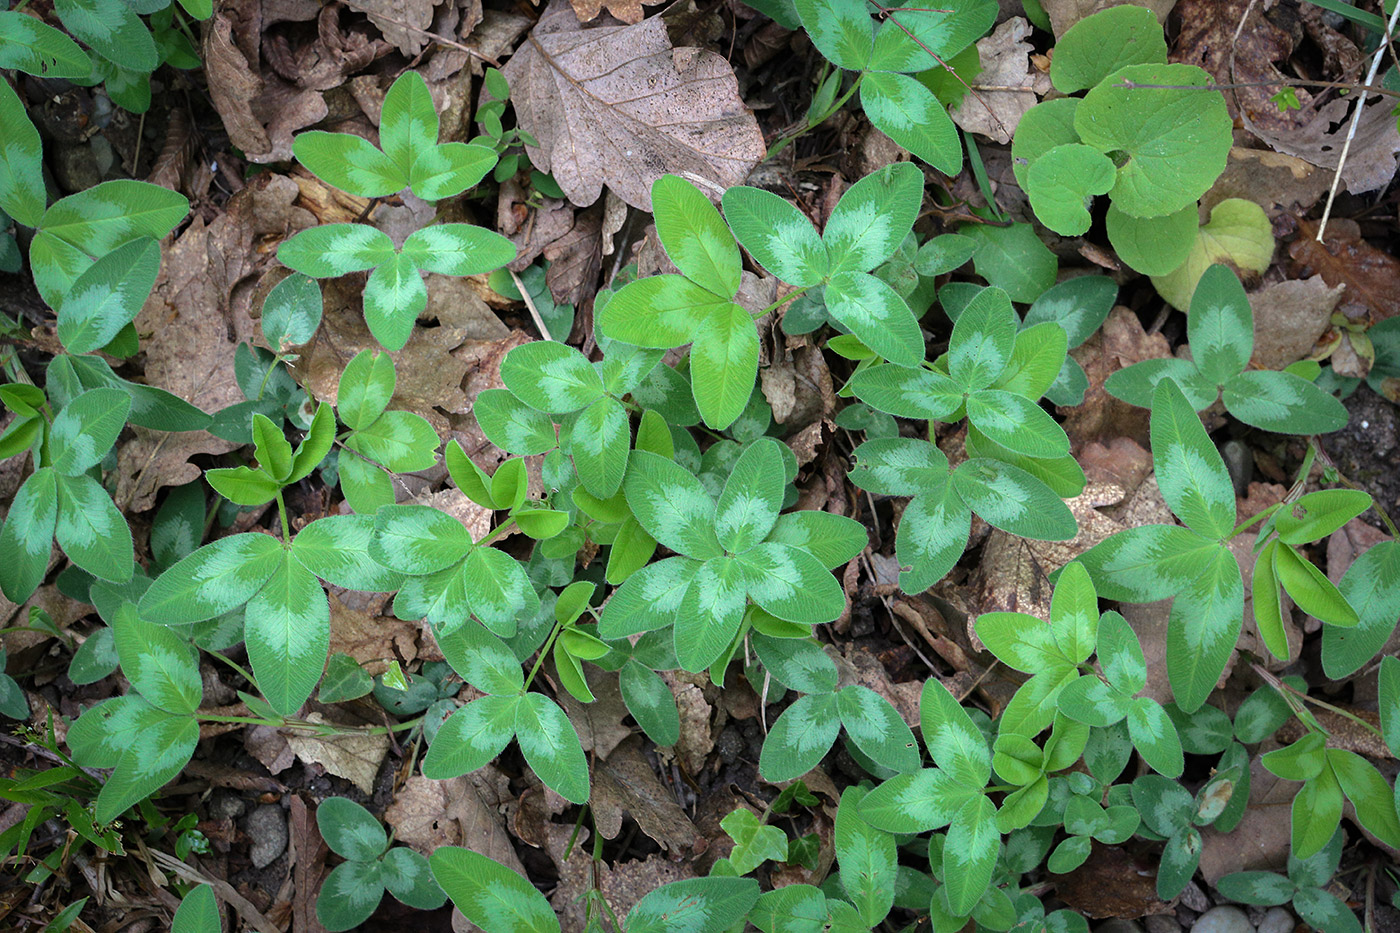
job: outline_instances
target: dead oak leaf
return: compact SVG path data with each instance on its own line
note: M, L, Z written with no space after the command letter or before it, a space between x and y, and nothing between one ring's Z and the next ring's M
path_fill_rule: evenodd
M489 765L481 771L482 785L475 783L476 775L445 780L433 780L417 775L409 777L395 795L394 801L385 812L386 823L393 829L396 840L412 847L425 856L443 846L464 846L494 859L524 875L524 868L514 850L489 784L488 773L496 771Z
M640 739L633 736L617 747L593 772L593 790L590 804L593 808L599 832L606 838L615 840L623 827L623 812L631 815L643 832L675 856L687 856L704 848L706 841L678 803L674 792L663 785L642 752Z
M693 175L722 189L740 184L767 151L755 118L742 102L733 70L720 55L694 48L673 48L664 23L657 17L630 26L604 25L584 29L567 0L553 0L524 44L504 68L521 128L533 135L541 145L528 149L532 164L553 176L571 202L584 207L597 201L605 184L632 207L651 211L651 182L668 173Z

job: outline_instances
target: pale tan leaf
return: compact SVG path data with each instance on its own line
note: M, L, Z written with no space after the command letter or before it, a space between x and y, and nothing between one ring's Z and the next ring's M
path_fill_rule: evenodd
M374 780L389 747L388 735L359 732L316 735L291 731L287 736L288 747L304 762L319 764L327 771L349 781L366 794L371 794L374 789ZM306 717L309 722L326 722L321 712L312 712Z

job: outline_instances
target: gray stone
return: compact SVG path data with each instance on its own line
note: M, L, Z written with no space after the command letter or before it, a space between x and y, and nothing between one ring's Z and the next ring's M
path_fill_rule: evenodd
M240 816L245 812L246 804L243 798L227 791L216 791L211 797L208 806L208 811L211 819L218 820L226 818L235 818Z
M1212 908L1201 915L1192 928L1192 933L1256 933L1245 912L1237 906L1223 905Z
M1143 927L1134 921L1121 918L1111 918L1098 925L1095 929L1095 933L1143 933Z
M1280 906L1274 906L1267 910L1262 920L1258 925L1258 933L1292 933L1296 925L1296 921L1291 912Z
M1220 452L1224 460L1237 495L1244 495L1252 478L1253 466L1253 456L1249 446L1236 439L1231 439L1220 446Z
M1212 903L1199 886L1193 881L1184 888L1180 895L1180 903L1199 914L1204 914L1212 908Z
M1181 933L1182 927L1173 914L1164 913L1149 915L1145 920L1147 933Z
M258 869L265 868L277 859L287 847L288 833L286 816L280 806L273 804L264 804L254 809L247 819L245 830L251 839L250 858L254 867Z

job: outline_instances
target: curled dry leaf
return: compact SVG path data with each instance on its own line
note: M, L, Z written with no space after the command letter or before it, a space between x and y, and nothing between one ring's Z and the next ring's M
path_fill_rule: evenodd
M1051 89L1048 73L1032 68L1028 58L1034 47L1026 40L1033 30L1025 18L1013 17L1000 24L992 34L976 43L981 69L976 84L1026 89L1022 90L992 90L968 92L951 112L952 119L963 129L988 136L1001 145L1009 144L1017 126L1026 112L1038 102L1038 97Z
M664 22L655 18L630 26L605 25L583 29L567 0L553 0L524 44L504 67L520 126L538 140L541 147L528 149L532 164L551 173L572 203L588 206L597 200L605 183L630 205L650 212L650 184L664 173L691 174L721 190L740 183L766 152L756 120L740 99L733 70L721 56L694 48L672 48Z
M643 753L641 739L632 736L621 744L593 771L593 789L590 802L599 832L606 838L615 839L621 831L624 812L631 816L646 834L674 856L688 856L703 850L706 841L678 803L674 792L663 785Z
M1400 260L1364 241L1357 223L1346 219L1334 219L1329 222L1323 243L1316 240L1318 224L1305 220L1299 224L1299 236L1288 249L1293 263L1292 273L1298 277L1318 274L1330 286L1346 286L1342 304L1369 310L1374 321L1400 314Z
M394 831L395 840L410 846L426 856L442 846L464 846L498 861L524 875L524 870L504 827L497 796L490 780L499 773L492 764L472 775L445 780L433 780L417 775L410 776L395 795L394 801L385 812L385 821Z
M346 0L346 5L353 9L366 14L381 31L387 41L396 46L403 55L411 59L418 55L428 43L427 31L433 20L434 0Z
M319 764L327 771L349 781L366 794L373 794L375 778L389 748L388 735L358 732L318 735L301 732L288 732L287 744L299 759L308 764ZM315 723L327 722L325 715L318 711L307 715L307 721Z

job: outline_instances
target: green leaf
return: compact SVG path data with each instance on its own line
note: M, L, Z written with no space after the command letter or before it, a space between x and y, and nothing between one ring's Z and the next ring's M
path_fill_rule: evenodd
M272 348L280 350L309 343L319 327L322 315L322 293L318 284L306 276L295 273L286 277L269 292L263 304L261 326L264 337Z
M1099 616L1097 594L1087 571L1080 562L1072 562L1063 568L1052 595L1050 614L1050 626L1057 649L1064 658L1074 664L1084 663L1093 652L1098 641ZM1110 675L1110 681L1118 682Z
M1197 240L1199 229L1198 211L1194 202L1173 213L1143 218L1133 217L1111 203L1105 215L1105 229L1110 242L1120 259L1135 271L1151 276L1166 276L1182 267L1187 261Z
M600 637L611 640L666 627L672 624L692 581L702 565L700 561L682 557L672 557L645 566L628 577L604 607L600 622Z
M478 423L488 440L509 453L527 455L542 454L559 446L554 426L549 416L533 409L504 389L488 389L479 394L473 406Z
M960 497L951 482L946 482L936 489L925 492L912 500L901 516L896 535L896 556L901 565L911 568L900 572L900 588L907 593L922 592L930 587L951 570L966 548L970 532L972 512Z
M1119 69L1089 91L1076 111L1073 125L1084 143L1105 153L1120 152L1127 160L1119 164L1117 181L1110 193L1117 207L1132 216L1147 217L1173 213L1195 202L1224 170L1231 143L1231 119L1219 91L1189 88L1212 83L1214 78L1198 67L1181 64L1135 64ZM1121 87L1126 83L1138 85L1166 85L1171 87ZM1179 158L1182 151L1192 151L1193 159Z
M341 223L313 227L299 232L281 243L277 251L277 258L284 265L313 278L329 278L371 269L396 256L392 240L382 231L364 224ZM297 140L304 139L307 134L302 134Z
M860 801L859 812L864 820L876 828L895 833L920 833L945 827L973 795L981 795L981 789L964 785L945 771L935 768L926 768L897 775L883 782Z
M764 741L760 756L759 771L769 783L779 783L800 777L815 768L830 750L841 729L836 695L828 694L809 694L799 698L787 708L773 725Z
M392 483L385 471L352 452L352 446L347 439L347 449L341 452L338 462L338 479L347 503L354 512L371 518L380 506L394 503L394 493Z
M276 573L284 558L282 544L268 534L244 533L223 538L205 545L169 568L146 591L138 606L143 618L161 624L186 624L214 618L243 605Z
M674 629L676 655L681 668L693 672L703 671L720 658L739 632L742 622L751 570L735 558L721 556L706 560L696 573L681 602Z
M864 344L889 361L904 367L918 367L924 359L924 339L918 323L906 302L893 288L875 276L860 272L847 271L834 274L824 290L829 315L858 337Z
M1358 557L1343 575L1337 589L1358 614L1359 622L1355 628L1324 626L1322 654L1324 670L1328 677L1335 679L1346 677L1371 660L1386 643L1400 618L1400 542L1386 541L1373 546Z
M435 452L440 441L431 424L420 415L404 411L390 411L383 414L367 427L354 432L346 441L346 446L391 470L402 472L425 469L436 464ZM483 414L479 396L474 411L480 418ZM503 390L487 390L500 392L510 398Z
M674 175L663 175L652 184L652 204L659 238L669 258L688 279L722 298L732 298L740 287L741 257L733 236L710 200L692 184Z
M948 376L965 391L976 391L992 385L1010 361L1015 344L1018 322L1008 294L1000 288L990 287L978 292L959 315L950 338L948 357Z
M132 8L119 0L56 0L54 10L69 33L89 46L104 59L129 70L150 73L160 65L160 59L152 35Z
M995 807L984 794L976 794L966 802L951 823L943 853L943 875L950 909L957 914L964 915L972 912L988 887L996 861L1001 837L995 818Z
M1064 95L1093 87L1121 68L1129 65L1164 64L1167 59L1167 49L1161 26L1150 9L1134 6L1121 6L1102 10L1078 21L1060 36L1050 70L1052 84Z
M1227 410L1241 421L1267 431L1291 434L1321 434L1340 430L1347 422L1347 412L1341 402L1311 382L1288 372L1252 371L1239 374L1225 383L1222 397Z
M1334 835L1340 822L1343 808L1343 795L1339 784L1330 766L1324 766L1317 776L1307 781L1294 798L1291 810L1291 840L1292 856L1297 859L1306 859L1321 850Z
M838 710L841 722L850 738L861 751L882 766L898 772L909 772L919 768L921 755L912 732L888 700L866 687L853 683L837 692Z
M897 871L897 851L895 837L870 825L861 817L858 808L866 792L860 787L848 787L842 794L835 821L834 840L842 887L855 906L863 922L872 928L884 920L893 905L894 884Z
M139 237L164 238L185 218L189 209L189 201L178 193L157 185L128 180L116 180L102 183L60 200L47 209L39 225L41 233L89 256L105 255L117 247ZM71 277L75 279L82 268L73 272ZM85 257L81 267L87 268Z
M1200 279L1192 299L1187 320L1189 342L1197 369L1209 381L1222 386L1245 369L1253 352L1253 315L1249 300L1237 276L1224 264L1216 264L1207 269Z
M802 693L830 693L837 688L838 674L834 663L815 642L807 638L780 638L772 637L755 631L750 637L750 643L765 671L784 686Z
M489 695L471 701L451 715L440 727L423 761L423 775L435 780L446 780L473 772L497 758L515 734L517 709L522 704L520 695L499 696Z
M330 656L325 673L318 690L318 701L327 704L357 699L370 693L374 686L373 680L355 659L349 655L336 653Z
M1299 888L1292 905L1300 917L1313 928L1329 933L1360 933L1363 928L1355 914L1345 901L1321 887Z
M538 693L525 693L519 700L516 718L516 738L527 764L546 785L566 799L578 804L587 803L589 796L589 775L587 761L577 734L565 713L555 702Z
M831 62L846 70L864 71L871 60L874 43L874 28L865 4L851 0L794 0L794 6L813 45Z
M370 557L387 568L407 575L423 575L442 570L460 561L473 548L472 538L462 523L445 512L426 506L405 504L384 506L375 515L375 532L368 549Z
M964 503L988 523L1016 535L1041 540L1070 540L1077 532L1077 523L1067 505L1041 481L1014 466L992 459L974 459L963 462L952 474L952 485Z
M1029 168L1043 155L1057 146L1080 143L1080 138L1074 127L1074 116L1080 103L1079 98L1058 98L1037 104L1024 114L1012 141L1012 168L1018 183L1024 188L1028 184Z
M413 164L409 177L410 186L416 196L426 201L433 202L461 194L481 181L498 163L498 155L491 147L472 143L450 142L422 150Z
M444 846L435 850L429 858L434 877L457 908L467 919L487 933L559 933L560 925L554 910L544 896L518 874L486 856L460 847Z
M1151 417L1151 439L1157 478L1163 497L1176 515L1190 528L1204 537L1223 540L1234 530L1236 511L1234 490L1222 457L1211 441L1195 410L1172 379L1163 379L1154 390Z
M735 463L716 506L715 533L720 544L727 552L740 553L765 540L776 522L781 506L786 479L779 443L771 438L760 438L748 447Z
M327 797L316 809L317 827L322 837L333 851L347 859L355 861L375 861L384 853L389 843L384 827L362 806L344 797Z
M172 933L221 933L220 918L212 887L207 884L199 884L190 890L183 898L172 919Z
M1146 686L1147 666L1137 634L1129 625L1122 615L1115 611L1108 611L1103 614L1098 622L1097 656L1104 675L1117 692L1126 697L1136 696Z
M1141 525L1113 535L1079 556L1091 574L1102 598L1134 602L1149 602L1172 597L1192 579L1198 577L1219 547L1186 528L1172 525Z
M975 272L993 286L1004 290L1013 302L1031 303L1055 283L1058 267L1058 259L1042 241L1032 225L1027 223L1014 223L1007 227L984 225L964 225L956 231L977 241L978 246L973 258Z
M539 599L524 570L516 560L497 548L480 547L472 550L462 567L463 585L473 614L490 630L501 637L508 638L515 634L517 621L523 614L529 615L538 609Z
M1274 570L1280 583L1296 604L1308 614L1332 625L1350 627L1358 624L1359 616L1341 593L1315 565L1301 557L1293 547L1282 543L1276 548L1274 556Z
M377 341L389 351L398 351L407 343L419 314L425 309L427 298L426 287L419 269L407 253L394 255L375 267L366 284L363 294L363 304L366 324Z
M1217 883L1218 890L1228 898L1241 903L1260 906L1274 906L1286 904L1293 898L1296 887L1287 877L1271 872L1257 871L1235 872L1221 877Z
M749 597L764 610L784 621L818 624L835 620L845 608L844 594L838 581L816 558L804 551L788 545L770 542L758 545L735 557L739 572Z
M395 368L392 358L387 354L368 348L361 351L347 363L341 375L336 396L337 412L342 422L353 431L368 427L381 415L392 397L396 384Z
M1132 701L1112 686L1093 676L1082 676L1070 680L1058 694L1055 704L1061 714L1073 720L1097 728L1107 728L1124 720L1134 708Z
M350 134L319 131L306 131L296 135L293 141L293 154L307 169L331 186L362 197L375 198L394 194L408 185L408 170L396 164L392 158L361 137Z
M754 879L711 876L704 878L685 879L660 886L642 898L627 914L625 925L626 933L722 933L740 923L758 900L760 888ZM497 933L489 929L485 933Z
M1184 711L1193 712L1203 704L1223 672L1238 639L1242 624L1244 594L1240 568L1233 554L1222 546L1215 546L1198 578L1189 580L1173 601L1168 625L1167 648L1167 669L1175 701Z
M191 715L198 709L203 695L203 688L199 670L197 653L188 642L167 628L141 620L134 603L124 602L114 616L112 628L115 646L124 675L141 696L155 707L174 714Z
M1203 845L1199 832L1192 826L1167 839L1158 868L1157 887L1158 897L1164 900L1175 898L1184 890L1198 866Z
M782 829L760 823L757 816L750 809L739 807L720 820L720 826L735 843L729 858L738 874L747 874L769 860L782 861L787 855L788 839Z
M1001 662L1017 670L1029 673L1072 670L1077 661L1065 655L1057 641L1052 627L1034 616L1016 612L992 612L979 615L973 626L979 640Z
M975 66L977 50L969 48L973 42L987 33L995 22L997 9L985 0L954 0L937 8L891 9L877 32L874 53L869 66L872 72L887 71L911 73L944 67L944 63L965 51L969 52Z
M881 495L912 495L939 490L947 484L949 474L947 457L934 445L922 440L892 437L872 439L861 444L854 452L855 466L848 475L859 488Z
M570 434L569 448L579 480L589 493L604 499L614 496L621 487L626 474L632 440L630 418L622 402L609 395L598 399L576 417Z
M923 368L910 368L891 364L866 368L857 372L850 381L849 387L862 401L874 408L899 417L933 421L946 420L962 407L964 391L958 383L941 373Z
M1053 459L1069 455L1069 443L1067 435L1051 416L1031 400L1012 392L994 389L984 389L970 394L966 403L969 420L975 428L994 442L1015 452L1031 458Z
M1174 380L1197 412L1216 402L1219 395L1219 389L1206 381L1190 361L1172 358L1149 360L1134 364L1110 374L1104 385L1106 391L1111 395L1130 404L1146 408L1152 407L1153 392L1161 381Z
M421 152L436 147L439 130L439 118L425 80L418 72L409 70L394 81L383 99L379 127L379 140L384 153L397 168L399 177L407 178Z
M483 693L495 695L516 695L524 688L520 663L503 641L480 625L468 622L451 631L437 635L437 642L445 658L459 676Z
M1254 566L1251 587L1253 617L1260 636L1271 653L1280 660L1289 661L1290 649L1282 619L1282 607L1279 578L1275 570L1275 555L1280 546L1278 540L1271 540L1259 552Z
M610 298L597 318L597 329L604 337L633 346L663 349L681 346L694 340L700 321L733 305L727 298L722 298L681 276L668 274L650 276L627 284Z
M1056 381L1065 363L1068 346L1068 335L1063 325L1058 322L1045 321L1024 328L1017 335L1011 358L1006 367L993 384L992 388L1011 392L1032 401L1040 399Z
M92 70L91 61L85 52L68 36L37 18L15 11L0 12L0 68L19 70L38 77L87 79Z
M722 199L725 218L738 241L761 266L785 282L801 288L819 284L829 273L826 247L806 216L782 197L762 189L737 185L727 190ZM862 9L860 15L868 21L869 17ZM847 1L843 6L857 6Z
M57 478L58 514L54 532L60 547L76 565L99 579L120 583L131 579L134 566L132 535L126 521L104 489L88 475L68 476L60 474Z
M721 555L722 550L715 534L716 504L696 478L676 463L646 451L637 451L632 456L623 489L631 511L646 531L660 543L681 554L702 560Z
M964 787L981 789L987 782L991 773L991 757L984 737L963 708L943 684L935 679L930 679L925 682L921 695L920 720L923 739L935 763Z
M1192 795L1176 781L1157 774L1144 774L1133 780L1131 787L1132 802L1142 816L1143 824L1159 836L1168 837L1174 836L1189 826L1195 805Z
M443 223L420 228L409 235L403 245L402 254L416 266L427 272L455 276L469 276L489 272L502 267L516 258L516 247L510 240L493 231L465 223Z
M155 240L143 237L131 241L100 258L79 275L58 310L57 335L68 351L77 354L87 353L105 347L127 325L133 321L153 288L160 268L160 248Z
M1400 844L1400 824L1393 801L1393 790L1373 765L1356 753L1341 749L1328 749L1326 753L1330 765L1344 794L1353 805L1357 821L1368 831L1388 846L1395 847Z
M917 80L902 74L872 72L865 74L860 91L862 108L872 124L898 144L945 174L957 175L962 169L962 147L957 130L945 107L931 91Z
M1272 773L1286 780L1295 781L1308 781L1317 777L1327 767L1325 743L1325 737L1319 733L1308 733L1289 745L1267 753L1261 757L1261 763Z
M1367 510L1373 504L1370 495L1359 490L1347 489L1327 489L1305 494L1274 515L1273 523L1281 542L1292 545L1300 545L1321 540Z
M1271 263L1275 247L1275 240L1270 220L1262 207L1254 201L1238 198L1226 198L1211 208L1209 221L1199 227L1185 262L1169 273L1153 277L1152 282L1159 294L1172 306L1184 310L1189 307L1193 292L1200 277L1211 264L1224 262L1243 272L1262 273ZM1196 205L1193 200L1189 205L1194 218Z
M130 397L120 390L113 388L89 389L72 399L55 418L48 435L50 465L55 471L66 476L79 476L98 464L111 449L125 424L130 408Z
M133 805L149 796L176 776L190 760L199 739L198 723L193 717L174 715L157 709L142 701L132 711L129 732L122 736L120 751L113 771L104 784L95 802L94 819L101 824L110 823ZM98 712L92 709L86 716Z
M730 426L743 412L753 391L758 368L759 340L752 318L744 308L733 302L710 310L701 317L695 328L691 359L692 387L696 404L706 425L715 430L722 430Z
M914 163L893 163L867 175L847 189L830 215L822 236L829 260L828 273L833 276L843 272L868 272L891 257L910 232L921 206L924 181L923 173Z
M786 544L811 553L826 568L833 569L844 565L857 556L869 543L869 536L865 527L853 519L832 513L812 510L803 510L779 516L765 541Z
M501 378L506 387L518 398L539 411L563 414L581 410L600 397L604 391L602 381L594 367L579 351L555 341L536 341L513 348L501 362Z
M1175 725L1160 705L1148 697L1137 697L1128 709L1127 723L1134 746L1147 764L1160 774L1170 778L1179 778L1184 769L1184 758L1181 742Z
M1392 751L1400 747L1400 661L1391 655L1381 659L1379 673L1379 701L1380 725L1383 738Z
M672 746L680 739L680 720L675 700L666 684L657 673L641 663L630 660L623 666L620 676L620 691L628 711L651 740L659 746Z
M427 859L416 851L405 846L397 846L387 851L381 863L383 886L402 903L420 910L434 910L443 905L447 897L433 878Z
M324 592L315 576L294 559L290 551L282 551L279 562L267 584L249 599L246 612L246 642L250 662L260 690L275 710L284 715L294 715L310 695L320 679L329 653L330 625L329 607Z
M1114 185L1117 173L1113 162L1103 153L1080 143L1068 143L1051 148L1039 156L1026 172L1027 194L1036 216L1046 227L1063 236L1080 236L1088 231L1092 221L1088 209L1093 197L1107 193Z

